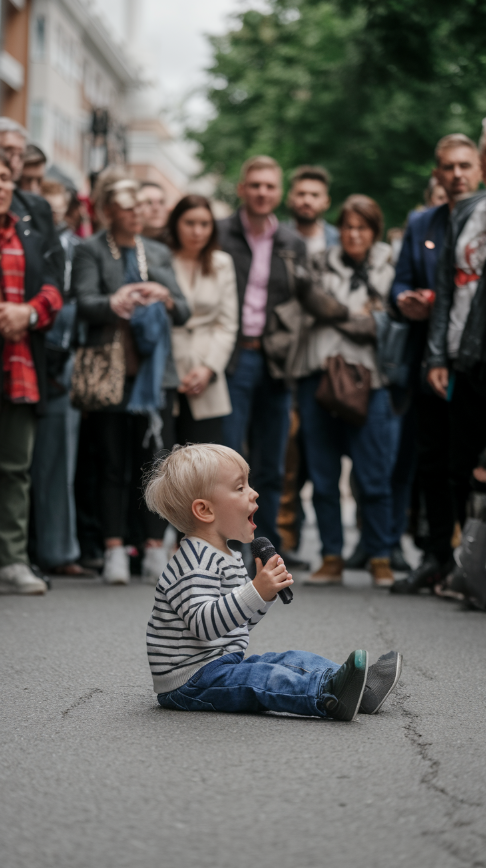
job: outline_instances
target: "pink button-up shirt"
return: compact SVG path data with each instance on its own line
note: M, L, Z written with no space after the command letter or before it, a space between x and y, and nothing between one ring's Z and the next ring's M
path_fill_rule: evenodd
M242 312L242 332L244 336L257 337L262 335L265 327L268 290L274 236L278 226L278 220L273 214L268 217L267 227L263 233L256 236L251 233L250 225L245 209L241 209L240 215L246 239L252 252L252 260L245 293Z

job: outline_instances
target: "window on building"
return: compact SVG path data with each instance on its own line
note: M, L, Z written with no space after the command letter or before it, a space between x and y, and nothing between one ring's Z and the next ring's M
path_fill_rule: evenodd
M31 104L29 114L29 131L32 139L35 143L42 144L44 131L44 104L40 101L33 101Z
M41 61L45 60L46 42L46 21L45 16L41 15L35 17L33 24L32 43L32 59L35 61Z
M78 61L78 45L62 25L58 24L55 29L53 53L53 64L57 71L62 75L65 80L70 81L77 80L79 76Z

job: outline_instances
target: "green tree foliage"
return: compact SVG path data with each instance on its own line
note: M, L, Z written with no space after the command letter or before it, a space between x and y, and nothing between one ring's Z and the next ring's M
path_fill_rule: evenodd
M241 162L254 153L269 153L280 162L286 173L301 163L325 164L334 176L333 199L336 204L352 192L366 193L376 199L384 209L388 225L401 225L408 210L420 201L432 166L435 142L449 132L465 132L477 141L486 107L486 0L359 0L270 0L268 15L252 10L236 16L231 30L222 37L210 37L214 55L207 94L215 113L203 131L192 131L191 136L198 142L205 169L221 176L220 194L230 200Z

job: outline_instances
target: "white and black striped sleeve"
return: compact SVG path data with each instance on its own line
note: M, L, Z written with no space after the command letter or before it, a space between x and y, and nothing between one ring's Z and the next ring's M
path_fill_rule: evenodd
M174 571L172 582L166 591L166 597L171 607L184 622L187 628L199 639L209 641L223 637L240 627L246 625L257 612L266 606L251 581L225 594L221 594L221 582L218 576L211 572L196 567L194 570L186 572L181 576L177 576Z
M267 602L262 601L263 605L253 614L251 618L248 622L248 629L250 630L259 623L259 622L274 604L275 600Z

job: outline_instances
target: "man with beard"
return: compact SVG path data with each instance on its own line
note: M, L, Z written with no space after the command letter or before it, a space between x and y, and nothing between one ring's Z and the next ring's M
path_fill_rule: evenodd
M470 491L471 473L477 466L486 442L486 246L486 192L482 190L474 195L463 196L452 212L437 273L436 285L437 297L432 313L428 336L427 381L447 409L449 417L449 471L458 519L462 527L466 518L466 506ZM474 152L477 167L481 166L483 181L486 177L486 138L483 127L479 156ZM451 534L451 521L448 530Z
M323 214L329 209L331 202L329 191L330 180L328 172L324 168L312 166L301 166L294 171L291 178L291 185L287 200L287 205L293 216L295 229L305 242L309 257L322 256L323 252L329 247L339 243L339 235L338 230L323 219Z
M450 436L451 432L450 405L445 400L447 388L442 388L444 376L435 372L445 370L445 381L448 374L447 365L453 365L447 355L445 334L458 263L454 263L454 245L471 215L479 216L484 205L484 192L474 195L481 178L481 166L477 147L471 139L461 133L442 137L435 149L436 166L434 176L447 193L447 202L412 216L409 221L390 294L391 301L411 324L411 338L414 344L416 363L410 384L413 391L413 408L417 426L418 481L424 500L429 533L425 541L423 561L403 579L397 580L390 591L400 594L417 594L421 588L433 587L444 579L451 566L451 540L454 523L454 499L459 519L463 519L463 508L452 495L449 479ZM482 261L477 268L464 270L458 278L458 295L475 290L482 267ZM452 221L454 225L454 239L451 243L447 268L437 268ZM407 461L403 461L403 453L410 450L403 433L397 463L407 472ZM482 226L481 217L477 230L472 219L473 239L481 236ZM426 354L426 344L430 321L432 343ZM425 383L426 367L432 368L429 383ZM404 520L407 503L406 495L402 503L402 515ZM437 325L437 311L441 312L439 332ZM466 497L468 489L468 472L466 472Z
M337 229L323 219L323 214L330 208L331 200L329 195L330 177L325 168L307 165L296 168L291 177L291 185L287 200L287 205L294 219L289 225L301 236L306 245L309 267L312 271L313 277L318 283L325 264L325 251L330 247L339 243L339 234ZM287 562L295 569L308 569L309 565L295 554L300 544L300 531L304 515L299 493L307 478L307 473L300 438L300 421L297 408L293 407L291 414L291 423L289 439L287 447L285 478L278 519L278 525Z

